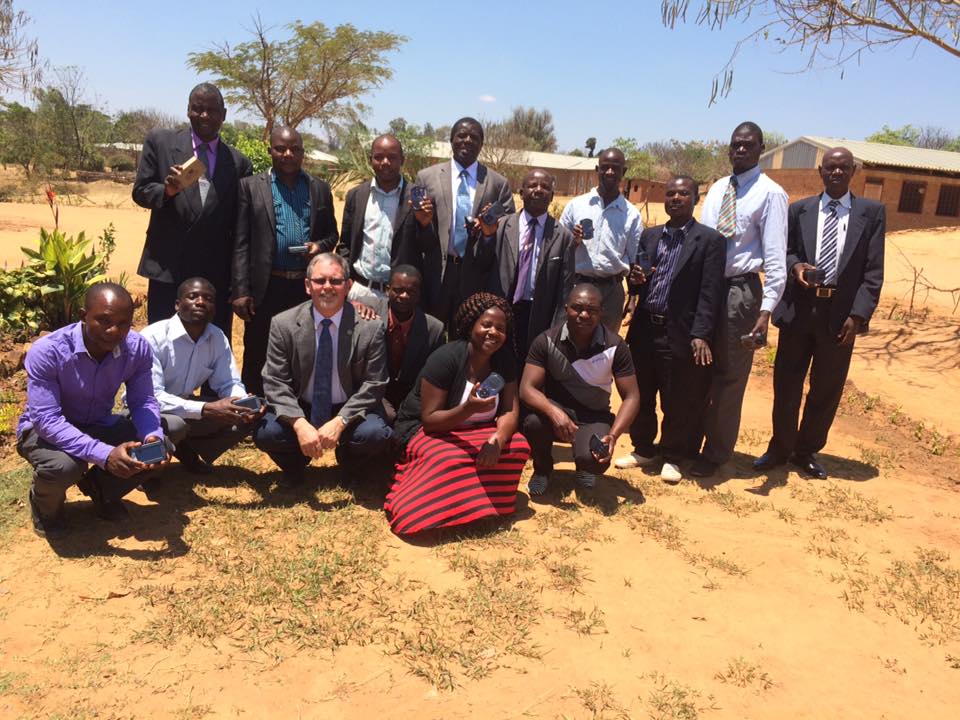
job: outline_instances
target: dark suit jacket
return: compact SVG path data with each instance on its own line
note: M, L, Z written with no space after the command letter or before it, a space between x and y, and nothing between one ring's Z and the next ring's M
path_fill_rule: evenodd
M851 196L851 206L847 231L842 253L838 261L837 291L830 302L829 326L832 332L838 333L846 319L852 315L863 318L862 333L867 331L869 322L877 305L883 281L885 230L885 208L880 202ZM796 282L790 269L799 262L815 264L819 207L821 195L816 195L791 204L788 211L788 232L786 261L788 280L783 297L773 313L773 323L779 327L788 327L798 314L812 311L814 298L813 291L805 289Z
M271 323L266 360L262 373L265 395L268 402L273 405L277 416L290 422L306 415L300 403L300 398L314 368L317 345L311 300L274 316ZM382 412L382 398L388 382L384 323L379 320L365 320L356 316L350 302L344 304L341 323L338 333L337 362L338 372L347 400L339 414L349 422L360 421L368 414Z
M451 161L447 160L420 170L416 178L416 184L426 186L428 195L434 200L434 215L432 225L427 228L428 234L424 241L424 286L423 290L424 304L428 310L434 307L439 300L439 293L451 239L450 234L451 223L456 211L451 188ZM497 203L504 208L507 214L513 214L516 209L509 183L505 177L481 164L478 164L476 190L472 212L475 217L482 207L489 203Z
M402 179L399 206L393 225L394 229L391 251L391 266L402 264L412 265L423 273L423 255L431 246L432 236L429 229L421 229L409 204L409 193L410 183ZM365 213L371 192L371 181L368 180L346 193L341 235L343 240L338 251L351 262L351 274L356 275L352 265L360 258L363 246Z
M241 180L239 187L235 245L232 260L232 298L252 296L256 307L261 304L268 284L276 250L276 218L272 190L271 170ZM321 252L330 252L336 248L338 237L332 194L329 185L325 182L305 173L308 181L310 204L310 241L319 244Z
M542 332L563 319L564 305L573 286L575 266L575 247L572 234L549 215L545 222L542 247L539 255L528 332L530 342ZM501 218L496 235L492 239L478 241L475 253L465 259L464 276L481 278L482 289L512 301L516 289L520 242L519 231L522 210Z
M418 308L413 318L401 367L396 368L391 365L389 349L387 353L387 362L389 373L389 384L385 397L396 410L412 389L418 376L430 354L445 343L444 327L442 322Z
M211 281L222 297L226 298L230 279L230 259L233 247L238 182L252 173L252 165L246 157L220 139L214 174L205 204L201 205L199 185L195 184L169 199L164 196L164 180L173 164L181 164L194 155L190 128L179 130L155 129L145 139L132 195L136 204L152 210L138 274L153 280L177 284L192 276L202 276Z
M725 294L726 240L719 232L695 221L684 241L668 294L666 318L666 326L671 349L677 358L692 357L691 339L698 338L712 344L716 327L719 322ZM637 339L643 307L650 285L650 280L637 288L638 304L627 334L627 341L632 342ZM642 231L639 248L646 250L653 263L664 226L660 225Z

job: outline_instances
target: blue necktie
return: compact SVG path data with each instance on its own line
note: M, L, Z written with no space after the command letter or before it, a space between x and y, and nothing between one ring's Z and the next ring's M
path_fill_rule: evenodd
M468 234L465 225L466 218L470 215L472 207L467 180L468 174L466 170L460 171L460 182L457 193L456 202L456 210L453 241L453 246L454 254L461 257L465 254Z
M333 362L332 339L330 328L333 320L325 318L321 320L322 329L318 338L314 372L314 383L312 397L311 422L315 427L319 427L332 418L332 380Z

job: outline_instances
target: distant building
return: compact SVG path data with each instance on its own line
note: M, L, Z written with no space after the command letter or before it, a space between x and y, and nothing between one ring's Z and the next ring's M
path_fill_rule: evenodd
M886 207L888 230L960 225L960 153L818 136L803 136L766 152L760 156L760 167L789 194L790 202L822 192L822 184L817 169L826 150L838 146L844 146L852 152L858 169L850 188L854 194L883 202Z

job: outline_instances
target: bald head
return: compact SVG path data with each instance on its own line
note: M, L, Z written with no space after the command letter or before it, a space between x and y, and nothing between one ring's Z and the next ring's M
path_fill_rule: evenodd
M102 303L110 304L119 310L128 309L132 312L133 302L131 295L123 286L112 282L100 282L90 286L85 295L84 302L84 308L89 311L93 307Z
M819 170L825 191L832 199L841 199L849 190L850 183L856 171L856 165L851 151L844 147L834 147L824 152Z
M300 144L302 147L302 139L300 133L294 128L287 126L276 126L271 130L270 137L271 146L276 141L281 139L290 140Z

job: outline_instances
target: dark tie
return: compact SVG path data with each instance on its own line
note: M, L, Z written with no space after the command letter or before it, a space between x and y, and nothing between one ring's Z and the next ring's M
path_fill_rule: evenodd
M726 238L731 239L736 233L736 203L738 182L736 176L731 175L729 182L723 197L715 229Z
M314 372L314 383L312 397L311 422L315 427L319 427L332 418L332 380L333 362L332 339L330 328L332 320L324 317L321 321L322 329L318 338Z
M199 160L203 163L205 170L205 175L209 180L209 158L208 153L209 147L207 143L203 142L197 147L196 153Z
M817 261L817 267L825 272L824 285L836 285L838 224L837 207L840 201L832 200L827 205L828 213L824 221L820 252Z
M530 223L524 240L519 250L518 269L518 276L513 301L515 303L525 300L530 282L530 272L533 259L537 225L538 223L536 218L532 218Z

